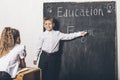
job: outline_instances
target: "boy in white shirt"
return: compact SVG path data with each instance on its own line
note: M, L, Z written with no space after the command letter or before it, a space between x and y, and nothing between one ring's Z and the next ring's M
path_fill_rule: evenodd
M84 31L83 31L71 33L70 34L62 33L59 31L57 31L53 30L53 28L55 25L53 18L49 17L48 18L44 18L44 22L43 24L45 29L45 33L44 31L43 33L40 37L38 43L38 47L36 52L35 55L33 63L36 64L39 56L40 54L40 60L38 66L38 67L42 69L42 80L57 80L58 76L58 70L60 57L59 48L59 44L60 40L69 40L82 36L84 36L88 33Z

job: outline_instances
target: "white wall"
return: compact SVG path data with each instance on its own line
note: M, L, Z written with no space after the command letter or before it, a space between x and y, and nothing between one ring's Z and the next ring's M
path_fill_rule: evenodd
M120 26L119 28L120 24L119 22L120 20L120 15L119 16L118 14L120 14L120 11L118 8L120 7L120 1L118 0L44 0L45 1L41 0L0 0L0 35L2 30L2 29L7 26L12 27L13 27L20 30L21 37L22 43L22 44L26 45L27 51L27 59L26 57L27 66L32 66L37 67L32 64L33 58L33 54L35 51L36 42L38 37L38 33L42 31L42 25L43 9L43 4L45 2L75 2L75 1L78 2L85 2L102 1L115 1L118 3L116 4L117 10L117 37L118 57L118 74L119 80L120 80L120 53L119 55L120 51Z
M34 49L36 45L36 39L38 39L38 34L41 30L42 32L42 14L43 8L42 10L42 5L41 1L37 0L0 0L0 34L2 30L2 28L7 26L7 27L11 26L9 27L15 27L15 28L20 30L22 44L26 45L27 51L27 56L26 60L27 62L27 66L33 66L32 61L33 57Z

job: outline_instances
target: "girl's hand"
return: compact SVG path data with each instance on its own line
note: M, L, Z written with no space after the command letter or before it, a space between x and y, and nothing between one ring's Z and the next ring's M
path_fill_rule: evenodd
M33 63L35 66L37 64L37 60L34 60Z

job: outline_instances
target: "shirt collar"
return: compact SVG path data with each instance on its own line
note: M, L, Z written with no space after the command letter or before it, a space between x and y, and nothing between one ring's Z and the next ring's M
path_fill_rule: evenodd
M47 30L44 32L49 33L51 33L55 30L47 31Z

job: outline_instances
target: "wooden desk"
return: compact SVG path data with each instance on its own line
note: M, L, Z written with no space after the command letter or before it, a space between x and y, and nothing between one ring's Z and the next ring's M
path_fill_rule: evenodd
M29 70L23 71L19 73L16 77L17 78L12 79L15 80L40 80L40 69L38 68L30 68Z

